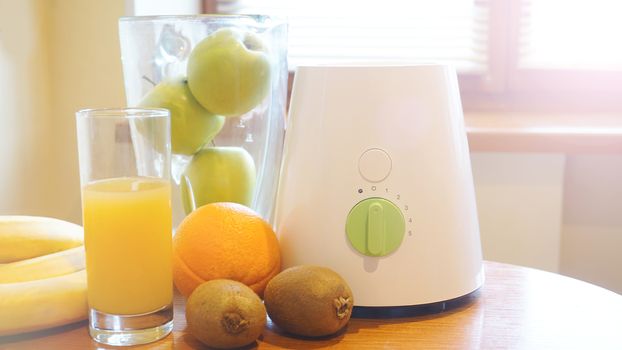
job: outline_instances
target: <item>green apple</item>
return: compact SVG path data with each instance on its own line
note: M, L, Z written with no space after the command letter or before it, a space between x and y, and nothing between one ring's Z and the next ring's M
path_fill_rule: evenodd
M224 124L225 118L222 116L216 115L203 108L195 99L189 89L186 79L182 78L164 80L156 85L143 99L138 106L144 107L163 108L170 110L171 120L171 136L172 152L178 154L191 155L197 152L207 143L211 141L216 134L220 131Z
M181 177L181 192L182 200L186 214L203 205L215 202L233 202L245 205L251 206L255 184L256 174L255 165L252 157L245 149L238 147L207 147L195 154Z
M192 93L200 104L213 113L226 116L239 116L249 111L259 104L266 96L270 88L271 70L266 47L259 36L249 31L244 31L234 28L223 28L214 32L196 45L189 56L187 68L188 84Z

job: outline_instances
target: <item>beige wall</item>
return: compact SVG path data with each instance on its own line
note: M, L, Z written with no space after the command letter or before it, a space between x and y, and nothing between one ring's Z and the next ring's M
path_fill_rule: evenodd
M121 0L96 1L92 0L34 0L22 1L0 0L0 126L0 213L47 215L80 222L80 204L74 114L79 108L112 107L125 105L118 40L117 19L124 14L125 2Z
M622 294L622 155L575 155L567 157L566 178L564 189L563 224L560 266L561 273L598 284Z
M43 1L20 1L0 0L0 212L14 214L21 213L46 214L50 204L48 200L50 190L48 184L53 162L50 148L51 102L48 63L48 22Z
M495 153L473 153L471 157L480 223L482 246L485 259L533 267L554 272L560 271L560 251L564 170L565 156L561 154Z
M596 284L622 294L622 170L622 155L580 155L521 153L473 153L472 160L478 207L483 251L485 259L532 267L560 273Z

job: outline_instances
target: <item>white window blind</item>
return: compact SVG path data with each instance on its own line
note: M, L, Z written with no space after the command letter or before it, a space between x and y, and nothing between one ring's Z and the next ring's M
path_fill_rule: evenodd
M381 1L371 0L217 0L218 13L237 14L265 14L287 18L289 25L289 53L290 69L299 64L337 62L375 61L394 62L435 62L453 64L459 72L482 73L488 68L488 0L387 0Z
M518 64L519 68L548 69L596 70L622 70L622 0L522 0L522 5L519 55Z

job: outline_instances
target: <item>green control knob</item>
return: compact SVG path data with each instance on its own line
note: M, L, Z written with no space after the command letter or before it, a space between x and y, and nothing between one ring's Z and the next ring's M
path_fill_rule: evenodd
M405 227L404 217L398 207L388 200L381 198L368 198L360 202L354 206L348 215L346 223L346 232L348 239L353 247L359 252L368 256L385 256L395 251L400 245L404 237Z

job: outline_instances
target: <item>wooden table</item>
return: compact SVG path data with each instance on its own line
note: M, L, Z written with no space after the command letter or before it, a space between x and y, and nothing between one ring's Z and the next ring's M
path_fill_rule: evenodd
M392 319L352 319L345 331L330 339L315 340L297 339L282 334L274 325L270 324L259 341L247 349L312 349L332 347L346 349L591 349L622 349L622 296L594 285L559 275L527 268L491 262L485 262L486 282L479 295L472 303L444 313L419 317ZM89 338L86 322L30 334L0 338L0 349L32 349L36 350L59 349L67 350L104 349L116 348L95 343ZM185 331L184 303L181 297L175 299L175 327L173 333L159 342L130 348L135 349L203 349L200 343Z

